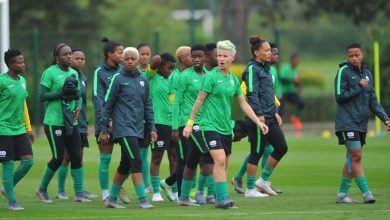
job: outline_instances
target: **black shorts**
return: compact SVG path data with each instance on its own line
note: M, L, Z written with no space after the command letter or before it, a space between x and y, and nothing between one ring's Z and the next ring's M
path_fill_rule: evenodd
M209 149L208 148L206 139L204 137L204 132L200 130L200 126L195 124L193 127L192 134L191 132L190 138L193 143L194 146L192 147L196 147L201 153L205 154L209 153Z
M89 147L88 134L89 133L80 133L81 148L82 147Z
M339 131L335 133L338 138L339 145L345 145L346 143L346 141L356 141L360 142L361 146L365 145L366 143L366 132L350 131Z
M171 139L172 127L167 125L156 124L155 126L157 130L158 139L151 145L151 149L152 151L157 150L163 151L175 146L171 146Z
M23 134L10 136L0 136L0 161L15 160L19 160L23 156L29 155L33 155L31 144L31 143L27 134Z
M212 150L222 149L224 150L226 155L230 155L232 152L232 135L224 135L219 133L215 131L201 131L202 135L202 139L203 137L205 141L209 150L211 151Z

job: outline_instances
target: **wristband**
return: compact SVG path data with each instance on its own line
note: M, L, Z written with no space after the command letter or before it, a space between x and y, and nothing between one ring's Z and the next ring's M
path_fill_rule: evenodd
M187 125L192 126L193 126L194 122L194 120L190 119L187 121Z

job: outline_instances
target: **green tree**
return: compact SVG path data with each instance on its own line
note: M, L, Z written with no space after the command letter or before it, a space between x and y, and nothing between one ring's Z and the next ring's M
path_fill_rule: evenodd
M348 17L352 18L355 24L365 23L373 21L376 18L382 13L388 18L390 17L390 5L388 0L376 0L372 1L360 0L340 0L336 1L322 0L297 0L301 3L305 4L307 9L304 15L308 18L311 18L317 16L322 12L333 13L338 13L343 14Z

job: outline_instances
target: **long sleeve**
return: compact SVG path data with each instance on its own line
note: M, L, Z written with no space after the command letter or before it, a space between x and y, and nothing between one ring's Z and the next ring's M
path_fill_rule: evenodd
M180 103L183 98L183 92L179 90L176 90L173 104L172 113L172 130L178 130L179 124L179 120L180 120L179 116L180 108Z
M259 93L260 85L259 78L257 73L253 71L253 67L251 64L249 67L248 65L247 73L245 73L245 75L244 79L247 86L247 90L246 94L248 101L249 105L250 105L257 116L260 116L264 114L259 101Z
M389 116L386 113L384 109L380 103L378 102L377 97L375 93L375 91L373 88L370 90L369 99L369 107L372 112L384 122L384 121L389 120Z
M24 117L23 118L25 126L27 132L31 132L32 131L32 127L30 121L30 120L29 114L28 107L25 99L24 104L24 115L23 115Z
M101 115L99 123L102 132L107 132L107 126L112 112L120 89L120 83L117 81L115 76L114 76L110 83L110 84L104 99L103 107L101 111Z
M150 87L148 82L145 87L146 91L145 95L144 114L144 120L147 127L148 125L148 130L155 131L156 131L154 120L154 115L153 110L151 97L150 92Z
M50 89L43 85L41 85L40 88L39 94L41 102L56 100L61 98L62 94L61 92L49 92Z
M343 68L341 68L338 73L336 77L335 87L336 91L336 102L340 104L345 103L351 100L362 92L363 88L358 84L353 85L352 87L348 87L348 74L344 73Z
M101 68L99 68L95 71L94 75L93 94L93 102L95 110L96 116L95 120L97 120L97 124L100 119L101 119L102 115L102 112L104 104L104 97L106 93L102 80L99 76L99 69ZM99 130L101 129L96 129Z

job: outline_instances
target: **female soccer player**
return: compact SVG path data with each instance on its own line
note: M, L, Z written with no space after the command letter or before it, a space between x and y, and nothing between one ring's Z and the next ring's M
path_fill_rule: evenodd
M273 87L276 94L278 87L278 75L277 70L274 65L278 64L279 58L277 45L273 43L270 43L271 51L271 55L270 70L269 70L272 76ZM250 157L249 153L241 165L238 173L233 177L232 182L234 185L235 191L244 195L245 191L242 187L242 176L246 173L247 169L247 164ZM266 166L269 156L273 153L273 146L269 144L264 147L264 151L261 160L262 170ZM236 121L237 129L242 125L245 129L244 133L248 133L246 126L246 121ZM254 193L248 193L244 196L252 197L255 196L259 197L263 196L259 193L252 191ZM246 93L247 87L244 80L241 86L242 91L243 89L243 93ZM278 108L281 104L275 95L275 103ZM272 189L277 193L282 193L282 191L271 186ZM268 63L266 60L262 62Z
M231 153L232 136L231 119L231 98L235 96L243 112L259 126L263 133L267 133L268 127L258 119L251 108L246 101L241 92L239 80L228 70L234 58L236 51L235 45L228 40L217 42L218 67L206 75L203 84L186 125L183 131L183 136L188 138L192 132L193 127L197 113L204 102L202 116L199 124L202 129L203 135L207 146L214 161L214 166L213 171L216 188L216 208L235 208L234 201L228 196L226 180L226 170L229 157Z
M361 163L362 155L362 148L365 143L365 139L367 131L367 127L369 116L371 111L378 117L390 128L390 119L382 107L377 100L376 94L374 88L373 78L371 73L363 63L364 55L360 44L356 43L350 43L347 48L347 61L341 63L335 79L335 94L337 105L336 112L335 129L340 145L345 145L347 150L346 157L346 163L344 164L339 192L336 198L336 203L355 203L348 195L349 189L354 178L363 196L364 203L375 203L375 200L368 186L367 180L365 176L363 167Z
M137 49L139 53L139 61L137 66L137 70L142 74L145 76L147 76L149 75L148 70L149 72L149 64L151 57L151 48L148 44L144 43L142 43L137 46Z
M89 147L88 138L88 127L86 111L87 101L87 79L82 70L85 65L85 56L83 51L79 49L72 49L72 58L71 67L77 71L79 77L79 81L82 101L82 105L78 119L78 126L80 134L81 146L80 151L81 149L81 156L83 157L83 147ZM65 181L67 176L69 165L69 156L65 149L64 159L62 164L58 170L58 186L56 198L61 199L69 199L65 191ZM84 196L90 199L92 198L96 198L97 196L86 191L84 191Z
M153 194L152 201L163 201L160 192L160 177L159 175L160 165L165 151L166 149L169 155L168 158L170 163L175 162L174 160L176 156L175 148L171 144L171 126L172 122L171 113L171 104L169 99L170 89L170 81L169 77L175 66L175 59L170 53L164 53L159 55L160 61L157 67L157 73L152 76L149 76L151 94L154 116L158 137L157 141L152 144L152 155L150 171ZM173 200L172 196L167 199ZM172 168L169 171L174 172Z
M44 119L44 129L50 145L52 153L52 158L47 165L44 171L39 188L36 190L36 194L43 203L50 203L53 201L48 197L47 188L56 171L60 167L64 157L65 147L69 155L69 159L71 163L71 172L74 182L75 195L74 200L77 202L86 202L91 201L84 196L84 184L83 169L80 148L80 136L77 124L77 120L82 103L79 95L80 89L78 81L78 74L74 69L70 68L72 56L71 48L67 45L62 43L55 47L53 53L54 59L51 66L46 69L42 75L40 91L40 97L41 101L46 102L46 109Z
M107 143L101 143L98 137L100 132L103 128L101 128L99 122L101 119L104 101L104 98L108 89L110 81L114 75L119 71L122 58L123 51L123 47L119 42L110 41L106 38L103 38L103 42L105 43L103 50L104 57L104 61L100 65L94 72L93 97L93 102L95 110L95 136L96 136L100 154L100 162L98 171L99 177L100 187L102 191L102 199L104 200L108 196L109 182L109 166L111 159L114 143L112 137L112 125L111 121L108 125L108 130L110 138L111 137ZM129 203L130 201L126 195L123 188L120 195L121 200L125 203Z
M198 44L191 47L191 54L193 67L189 68L182 73L176 86L174 104L172 112L173 128L172 126L174 136L180 135L181 144L180 148L180 157L177 172L178 187L184 190L180 192L178 204L184 206L194 205L189 199L189 195L191 188L193 179L196 173L196 168L201 158L203 159L203 163L202 170L200 175L212 185L210 188L214 188L212 194L214 194L215 188L213 182L212 170L213 162L211 157L204 145L198 144L204 142L202 140L198 123L194 124L193 134L192 134L190 139L185 138L182 136L184 127L192 109L203 82L205 73L203 69L206 47ZM203 194L204 185L206 181L199 181L203 186L198 186L198 190L195 199L198 204L207 204L206 200ZM201 116L201 111L199 111L195 120L198 122ZM184 184L182 184L182 179Z
M247 91L246 95L249 103L259 120L265 123L269 128L268 134L263 133L252 123L249 124L249 130L248 134L251 147L250 156L247 165L247 189L244 196L251 197L263 197L256 191L255 186L262 192L271 195L278 195L270 186L269 178L282 157L286 154L288 147L283 132L280 127L282 122L280 117L277 112L275 101L273 78L269 69L269 64L271 60L271 53L270 44L266 41L256 36L250 38L251 50L253 58L248 64L243 75L243 79L247 86ZM263 154L265 147L269 144L273 145L274 149L261 173L261 177L255 182L255 176L259 160Z
M116 201L122 185L126 178L131 172L135 190L139 200L139 204L140 208L151 208L153 207L146 199L144 183L142 177L142 162L140 154L139 141L144 138L144 122L151 125L151 140L157 140L157 135L154 123L149 86L147 78L141 75L136 69L139 57L137 49L133 47L127 47L123 53L123 62L124 66L119 73L115 74L112 79L105 97L104 109L100 123L102 128L99 138L102 143L108 143L109 139L108 134L108 124L112 117L113 130L114 140L120 144L121 148L121 160L114 177L110 192L108 198L103 202L107 208L125 208L119 205Z
M170 161L174 161L174 163L170 163L170 176L160 182L160 186L163 190L167 198L172 198L169 200L177 200L178 196L180 193L180 189L182 174L184 167L184 158L182 152L182 144L177 136L172 138L171 143L171 147L175 148L176 155L169 155L175 158L170 158ZM178 66L172 73L169 77L170 79L170 93L169 95L171 104L173 104L176 89L181 73L188 68L192 66L191 52L191 48L187 46L180 46L176 51L176 58L178 61ZM181 181L176 181L178 177Z
M150 131L146 130L146 129L151 126L145 124L145 136L143 140L140 144L140 151L142 162L142 173L145 186L145 192L148 193L151 191L150 186L150 167L149 152L150 138L150 134L149 136ZM137 69L143 76L147 77L151 74L150 71L150 65L149 65L151 57L151 48L148 44L144 43L142 43L137 46L137 49L139 53L139 59L137 67Z
M3 187L1 191L3 195L5 195L8 201L8 209L15 211L23 210L24 208L17 203L14 191L14 185L16 185L30 169L33 163L33 155L30 140L25 127L24 120L25 100L28 95L28 92L26 88L26 81L24 77L20 75L25 69L25 65L23 55L19 50L14 49L10 49L4 53L4 61L9 69L7 73L0 74L0 158L3 168L2 177ZM21 160L21 163L17 170L13 174L14 162L16 159Z

